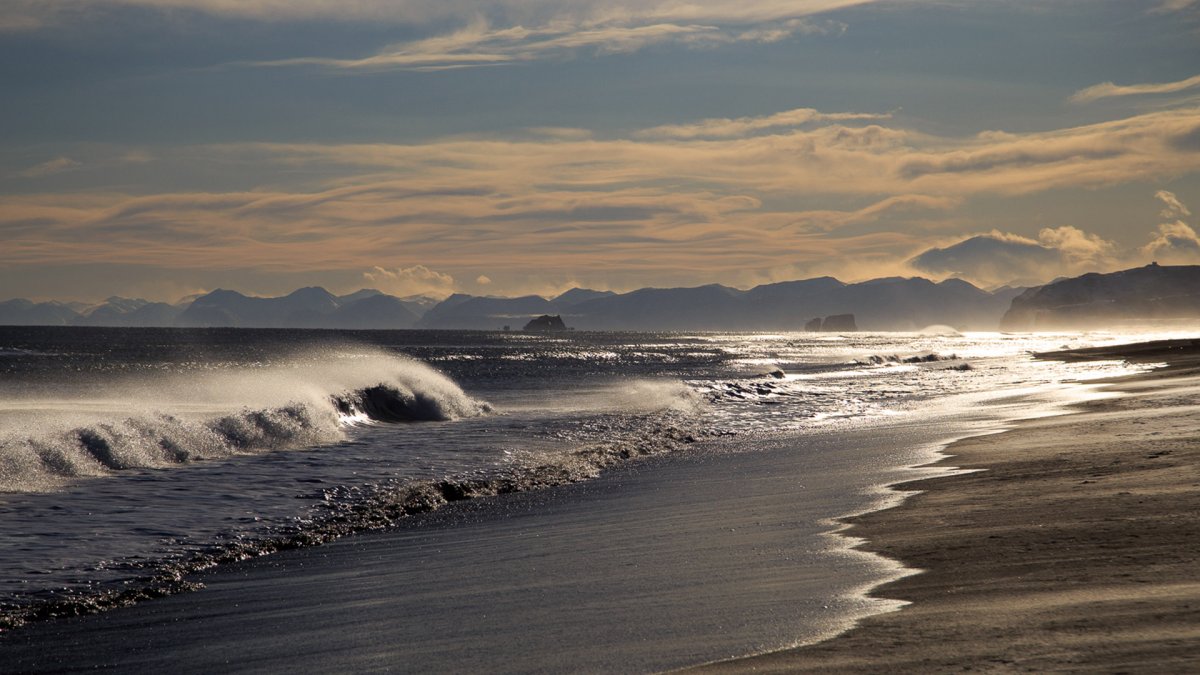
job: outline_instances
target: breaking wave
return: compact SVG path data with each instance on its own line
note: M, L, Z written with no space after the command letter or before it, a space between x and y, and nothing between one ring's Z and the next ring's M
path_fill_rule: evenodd
M0 438L0 491L38 491L53 488L67 478L102 475L135 468L159 468L234 455L305 447L342 441L346 428L357 424L444 421L490 413L491 406L468 395L454 381L423 364L402 357L381 355L352 363L282 367L247 373L180 377L141 382L114 383L103 398L46 401L30 400L0 400L0 411L17 417Z
M633 459L667 454L708 438L733 434L725 430L692 428L688 412L668 406L663 415L648 423L610 428L604 439L585 443L566 454L535 456L492 474L425 480L390 479L367 485L340 485L320 489L307 496L316 503L307 516L273 526L259 533L228 538L181 557L162 558L144 557L114 563L138 574L119 583L24 594L0 600L0 632L38 620L90 614L131 605L144 600L202 588L203 584L189 579L190 574L219 565L286 550L321 545L348 535L390 527L402 518L433 511L456 501L542 489L592 479L606 469ZM371 387L335 399L346 403L363 400L382 404L385 410L408 397L386 387Z
M942 355L935 353L928 353L909 356L904 357L896 355L873 355L854 361L852 365L876 365L899 364L910 364L931 363L945 361L955 361L960 359L956 354Z

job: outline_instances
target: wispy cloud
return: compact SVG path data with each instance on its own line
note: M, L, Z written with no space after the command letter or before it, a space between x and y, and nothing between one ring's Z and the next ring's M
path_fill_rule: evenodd
M65 157L58 157L18 172L18 176L26 178L37 178L51 175L75 169L83 165L81 162Z
M818 32L822 29L804 20L794 19L777 24L767 29L728 28L715 25L661 21L650 23L630 23L626 20L580 21L561 19L535 27L516 26L496 28L480 17L463 28L448 34L389 46L372 55L353 59L308 56L237 64L264 67L317 66L350 71L409 70L424 72L516 63L564 56L585 50L598 54L632 53L655 44L679 44L689 46L712 46L742 41L766 42L777 41L798 33Z
M628 25L683 22L753 24L787 20L880 1L873 0L695 0L688 2L668 0L495 0L486 4L471 0L107 0L103 2L81 2L77 0L6 0L0 8L0 25L34 28L65 21L87 19L122 8L136 8L172 14L177 18L187 12L227 18L265 22L308 21L312 20L417 25L469 19L486 13L510 25L546 23L554 19L569 19L579 22L622 22Z
M643 138L681 139L714 138L736 138L766 131L774 131L819 123L858 121L876 121L889 119L891 114L853 113L823 113L811 108L798 108L765 116L734 118L712 118L686 124L658 126L636 132L634 137Z
M942 195L1023 194L1063 187L1096 187L1200 170L1200 157L1193 145L1200 128L1200 108L1150 113L1101 123L1041 132L1018 133L988 132L964 138L939 137L877 124L856 126L834 123L772 135L725 138L663 139L636 138L543 140L451 139L416 145L366 144L359 145L263 144L223 146L225 152L255 155L261 160L298 165L315 163L433 178L444 184L504 186L523 193L531 185L597 190L609 186L688 186L756 194Z
M436 298L443 298L454 292L455 280L451 275L439 272L420 264L409 267L400 267L389 269L376 266L363 274L363 278L385 292L403 297L414 295L425 295Z
M907 194L892 196L858 209L849 211L827 210L804 211L793 215L792 226L799 231L808 232L825 232L837 230L850 225L876 222L907 213L926 213L938 211L948 211L960 205L963 200L953 197Z
M1191 215L1190 211L1174 193L1164 190L1160 190L1155 193L1155 198L1163 202L1166 207L1160 214L1162 218L1176 218Z
M1200 237L1194 229L1183 220L1192 212L1174 193L1161 189L1154 196L1166 206L1159 216L1169 221L1160 223L1150 242L1141 250L1146 257L1161 262L1171 264L1195 264L1200 261Z
M1161 0L1160 4L1153 10L1157 12L1164 13L1186 11L1200 4L1200 0Z
M1200 171L1200 156L1188 141L1200 130L1200 109L1150 113L1093 125L1031 133L992 132L962 138L934 136L874 123L854 126L833 119L768 135L648 137L632 132L626 137L600 139L577 133L521 138L451 138L416 144L242 144L187 147L188 163L249 165L274 186L224 192L130 195L110 192L0 196L0 228L6 234L0 264L147 263L168 260L178 268L213 269L240 267L295 273L313 269L362 271L395 259L411 272L415 261L456 279L497 278L498 258L516 267L564 277L580 270L611 271L622 279L656 278L702 269L705 278L741 278L747 270L816 269L858 261L877 274L885 264L928 248L935 233L921 223L954 217L959 206L976 197L1020 195L1062 188L1090 188L1174 177ZM1074 251L1072 261L1104 247L1086 236L1057 227L1034 242L1040 247ZM308 167L320 167L324 180L287 184L282 177L311 175Z
M1077 92L1071 97L1071 101L1078 103L1086 103L1105 98L1176 93L1200 87L1200 74L1183 80L1163 83L1149 83L1126 85L1117 85L1111 82L1106 82L1088 87Z

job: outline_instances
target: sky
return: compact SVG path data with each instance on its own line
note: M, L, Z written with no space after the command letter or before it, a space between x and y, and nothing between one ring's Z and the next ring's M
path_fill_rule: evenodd
M340 293L368 286L396 294L552 295L575 286L614 290L721 283L738 287L825 275L851 282L884 276L960 277L986 288L1149 263L1200 265L1200 0L474 0L4 0L0 10L0 297L97 301L111 295L170 301L220 287L269 296L316 284Z

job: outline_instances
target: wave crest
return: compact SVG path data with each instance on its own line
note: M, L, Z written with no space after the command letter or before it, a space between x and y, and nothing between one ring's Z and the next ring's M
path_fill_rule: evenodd
M452 390L445 388L434 391L418 390L383 383L346 394L331 397L331 401L338 412L346 418L353 420L365 418L374 422L397 423L432 421L445 421L481 415L491 411L490 404L472 399L454 385Z
M20 414L18 428L0 436L0 491L37 491L54 488L65 479L146 467L162 467L241 454L297 448L342 441L345 428L355 422L404 423L451 420L487 414L492 406L469 396L454 381L422 363L394 356L381 356L362 363L223 374L203 380L142 383L140 388L125 382L114 395L121 412L91 412L90 400L39 401L38 410ZM200 407L208 412L186 412Z
M928 363L960 360L956 354L942 355L935 353L928 353L904 357L896 355L873 355L854 361L852 365L875 365L898 364L913 364Z

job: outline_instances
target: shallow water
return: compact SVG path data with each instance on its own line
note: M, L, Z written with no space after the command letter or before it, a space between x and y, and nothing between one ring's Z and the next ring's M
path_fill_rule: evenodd
M396 517L466 496L526 490L585 479L629 458L725 446L740 453L772 439L936 418L951 437L956 414L1007 394L1072 390L1069 382L1124 372L1122 363L1072 364L1033 361L1028 352L1127 341L1123 336L853 334L849 335L601 334L526 335L502 333L0 328L0 600L13 621L48 602L87 603L211 564L387 525ZM872 466L864 456L861 475L878 477L897 466Z

